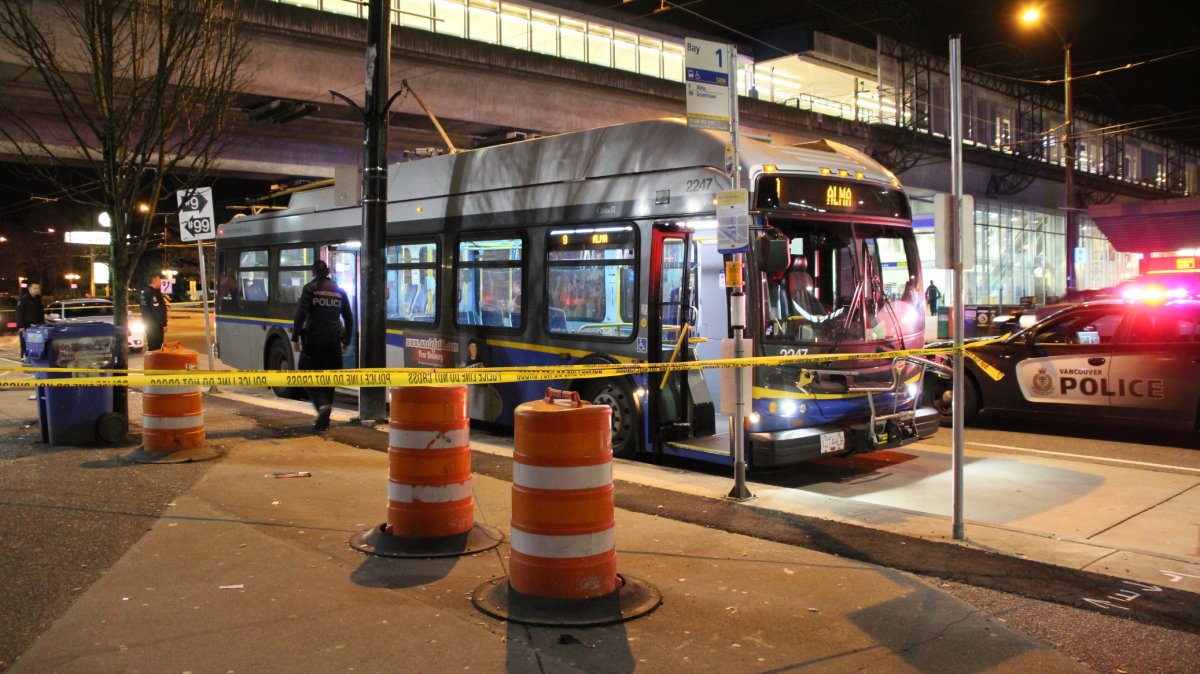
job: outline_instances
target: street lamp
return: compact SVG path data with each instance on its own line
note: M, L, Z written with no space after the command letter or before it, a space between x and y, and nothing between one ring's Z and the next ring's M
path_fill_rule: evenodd
M1071 44L1053 23L1046 19L1038 8L1029 8L1021 16L1022 22L1029 25L1043 24L1049 27L1059 39L1064 53L1064 77L1065 117L1062 135L1065 158L1064 193L1066 267L1066 291L1070 292L1076 289L1076 263L1075 254L1079 241L1079 234L1077 221L1074 183L1075 163L1075 138L1073 122L1073 101L1071 85Z

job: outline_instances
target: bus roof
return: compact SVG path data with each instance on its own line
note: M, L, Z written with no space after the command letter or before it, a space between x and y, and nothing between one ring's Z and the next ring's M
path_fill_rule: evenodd
M486 191L691 168L708 168L724 173L728 133L690 128L682 118L665 118L590 129L395 164L389 166L388 202L393 202ZM861 172L863 180L891 186L894 176L887 169L856 149L828 140L811 141L793 146L779 146L743 137L740 148L744 174L752 181L768 165L774 165L778 171L795 174L821 175L821 168L829 169L835 177L843 169L853 176ZM333 208L333 187L293 194L289 209L326 210Z

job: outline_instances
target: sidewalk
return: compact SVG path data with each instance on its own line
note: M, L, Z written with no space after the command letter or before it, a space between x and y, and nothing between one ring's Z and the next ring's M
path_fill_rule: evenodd
M225 436L226 455L210 463L201 479L11 667L13 672L70 672L515 671L587 672L762 671L802 668L813 671L1070 672L1088 671L1078 663L909 574L794 547L625 510L617 509L618 571L646 581L662 592L664 603L650 616L616 626L586 629L528 628L495 620L477 611L468 599L478 586L506 575L508 545L473 556L441 560L399 560L361 555L346 544L351 534L385 520L387 456L314 436L241 440ZM490 477L475 476L476 520L508 532L510 483ZM209 396L206 411L209 428L246 425L244 401L218 401ZM271 472L309 470L312 478L271 479ZM172 470L171 466L143 466L136 470Z
M754 500L738 505L720 498L730 487L729 479L635 462L616 461L618 569L661 591L664 604L650 616L612 627L586 629L524 628L480 614L468 600L476 587L506 575L508 546L458 559L417 561L364 556L347 546L350 535L385 520L387 454L359 448L386 446L386 433L343 425L350 415L336 412L334 432L325 437L263 434L277 419L296 428L312 414L306 404L228 393L205 396L207 429L225 455L204 465L204 474L12 667L12 672L309 671L499 671L775 671L795 668L816 671L1026 672L1088 671L1077 662L909 573L787 544L790 536L829 532L833 526L860 528L858 543L922 557L935 548L960 552L947 557L1050 567L1064 572L1052 578L1029 571L1026 582L1070 584L1072 569L1109 575L1112 591L1080 595L1122 609L1147 601L1129 596L1128 580L1165 588L1193 603L1200 588L1200 566L1194 560L1141 548L1067 540L1014 528L968 522L966 543L950 541L948 518L753 483ZM508 533L511 440L474 434L476 520ZM36 405L20 390L2 392L4 418L36 418ZM308 470L312 478L271 479L269 473ZM140 395L130 395L132 423L140 423ZM172 466L136 466L129 471L171 471Z

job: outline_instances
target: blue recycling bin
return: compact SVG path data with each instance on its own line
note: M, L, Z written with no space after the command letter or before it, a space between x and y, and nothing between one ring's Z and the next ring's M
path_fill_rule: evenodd
M124 437L128 429L127 418L113 411L113 388L109 386L39 386L37 390L39 421L43 443L72 446L93 444L99 441L114 442ZM48 369L36 373L35 379L55 379L90 376L86 373L54 372L54 368L112 369L117 361L123 332L110 323L90 322L67 322L29 328L26 333L26 352L33 367Z

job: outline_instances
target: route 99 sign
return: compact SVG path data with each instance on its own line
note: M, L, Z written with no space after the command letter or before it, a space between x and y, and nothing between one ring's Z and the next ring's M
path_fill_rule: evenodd
M208 240L215 238L215 222L211 187L204 187L177 191L177 201L179 209L180 235L183 242Z

